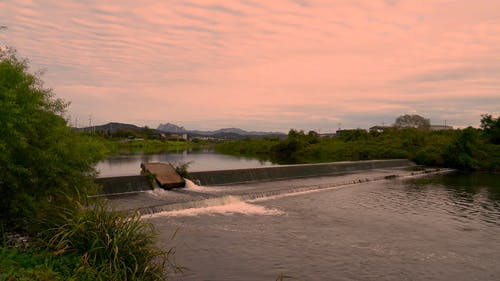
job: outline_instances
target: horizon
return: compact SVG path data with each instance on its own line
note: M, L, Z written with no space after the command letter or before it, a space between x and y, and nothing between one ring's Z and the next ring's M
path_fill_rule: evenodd
M46 70L41 78L56 96L71 102L67 116L71 121L82 124L104 124L111 120L155 128L161 123L167 122L198 130L216 130L222 128L239 128L249 131L287 132L291 129L333 132L339 128L368 128L375 125L390 124L400 115L417 114L430 119L433 125L450 125L455 128L478 127L482 113L500 116L500 1L406 1L388 0L351 2L343 1L284 0L278 3L247 0L214 2L208 1L131 2L115 1L103 3L95 0L80 2L10 0L0 2L0 27L0 46L13 46L20 56L29 60L31 71Z
M239 129L248 132L253 132L276 133L280 133L287 134L291 130L295 130L307 132L312 131L322 134L326 134L335 133L338 129L347 130L358 130L356 129L368 130L372 127L376 126L393 127L395 126L394 123L386 124L374 124L369 127L365 128L338 128L331 131L319 131L313 128L304 130L305 129L301 129L291 128L286 131L262 131L256 130L237 127L222 127L214 129L206 130L195 128L187 128L180 124L170 123L172 122L161 123L155 127L151 127L147 125L142 126L137 124L117 121L109 121L104 123L96 124L89 126L82 125L77 127L73 125L68 121L68 125L75 128L81 129L95 127L104 126L112 123L130 125L134 125L144 129L146 127L157 130L160 125L164 125L168 124L177 126L182 128L186 131L204 131L204 132L221 130L228 129ZM458 127L448 124L435 124L431 122L430 125L433 126L448 126L454 129L462 129L468 127L472 127L474 126ZM474 127L478 129L478 126Z

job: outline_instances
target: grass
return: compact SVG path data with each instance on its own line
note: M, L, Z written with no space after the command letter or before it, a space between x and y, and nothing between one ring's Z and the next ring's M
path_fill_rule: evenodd
M173 151L184 150L193 146L193 143L184 141L171 141L149 140L133 140L125 142L115 141L106 141L110 154L116 155L126 153L124 154L128 154L136 152L140 152L146 154L160 153L167 151Z
M7 280L11 281L18 280L41 280L39 281L75 280L71 273L78 264L80 259L75 255L67 255L63 257L57 257L51 252L47 250L32 248L24 251L14 247L3 245L0 249L0 280Z
M72 280L165 280L172 271L183 270L172 263L175 248L165 251L156 246L155 241L157 234L152 224L141 219L139 213L128 214L110 210L105 202L99 200L89 209L76 202L77 209L66 209L61 212L62 222L48 229L40 234L41 239L24 250L8 244L5 237L4 242L0 249L0 280L39 280L43 281Z
M95 280L161 280L166 278L170 252L166 252L156 247L154 241L157 235L153 225L140 219L140 215L136 212L130 215L120 212L109 210L106 203L98 202L91 208L78 207L76 212L69 210L62 214L64 221L62 225L49 229L44 236L50 237L47 246L58 254L76 254L81 257L81 263L78 270Z

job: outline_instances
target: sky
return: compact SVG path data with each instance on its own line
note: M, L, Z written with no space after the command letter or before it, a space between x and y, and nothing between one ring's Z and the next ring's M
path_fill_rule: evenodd
M431 119L432 124L447 124L455 127L478 126L482 114L500 115L500 0L314 0L149 1L101 1L95 0L61 1L0 0L0 24L8 27L0 31L0 45L15 47L21 57L28 58L33 72L43 70L42 78L58 97L71 102L66 115L73 125L103 124L112 121L155 127L162 123L170 122L191 129L207 130L230 127L263 131L314 130L326 133L341 128L368 128L374 125L390 125L401 114L417 114Z

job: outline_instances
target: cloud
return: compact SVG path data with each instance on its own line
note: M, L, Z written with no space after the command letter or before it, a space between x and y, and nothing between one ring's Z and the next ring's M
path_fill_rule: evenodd
M479 113L499 114L500 70L500 2L483 0L475 1L341 1L312 0L304 1L259 1L247 0L214 2L209 0L160 2L151 0L136 2L108 1L53 1L41 3L26 1L0 1L0 25L7 25L9 29L0 31L0 44L17 46L21 55L30 58L34 69L48 69L44 78L59 96L72 101L71 114L83 118L92 113L94 120L111 121L148 122L153 127L161 122L175 122L197 128L238 127L279 130L316 128L331 129L341 122L343 127L369 127L374 124L389 123L400 114L417 112L437 120L454 120L461 125L477 124Z

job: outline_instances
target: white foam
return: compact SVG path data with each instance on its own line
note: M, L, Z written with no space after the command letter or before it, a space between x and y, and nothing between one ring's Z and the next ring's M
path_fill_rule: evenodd
M166 190L162 188L155 188L151 190L147 190L146 193L153 195L157 197L164 198L162 197L167 197L169 195L169 191Z
M218 188L210 186L201 186L196 184L192 181L188 179L185 179L186 184L185 187L188 190L196 191L200 192L204 192L217 191L221 189L219 188Z
M182 209L181 210L165 211L145 216L148 218L152 218L170 216L195 216L203 214L234 214L257 215L280 215L284 212L274 209L269 209L259 205L250 204L241 200L240 198L233 196L227 196L222 198L210 199L205 200L199 204L204 206Z

